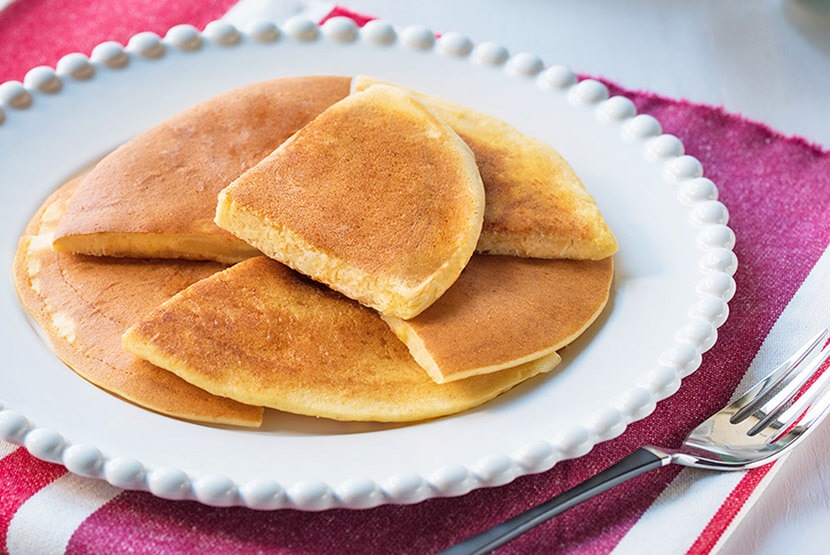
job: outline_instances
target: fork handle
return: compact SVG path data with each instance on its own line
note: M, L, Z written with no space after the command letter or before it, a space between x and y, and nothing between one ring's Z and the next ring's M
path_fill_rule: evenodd
M610 467L557 496L458 544L437 555L479 555L488 553L553 517L611 488L646 472L670 463L672 457L656 449L644 447L635 451Z

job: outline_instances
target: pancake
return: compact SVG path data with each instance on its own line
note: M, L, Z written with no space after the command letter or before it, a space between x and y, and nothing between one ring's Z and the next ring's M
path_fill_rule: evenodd
M480 232L484 207L484 191L472 152L457 135L405 90L388 86L376 86L372 90L350 96L329 108L275 151L220 193L215 222L267 255L378 311L404 318L411 318L428 306L453 283L473 253Z
M22 302L35 318L58 356L77 373L94 384L146 408L168 415L197 421L242 426L260 426L263 408L245 405L229 399L212 395L125 351L121 346L121 335L128 326L180 290L223 269L224 265L210 262L148 261L103 258L53 252L50 246L53 231L78 181L64 186L50 196L28 225L15 258L15 282Z
M477 247L477 252L543 258L604 259L618 250L617 242L598 209L597 205L569 164L547 143L522 133L503 121L448 100L423 94L414 93L435 115L447 122L468 145L474 153L484 185L487 202L482 231ZM352 82L352 91L362 91L381 81L367 76L356 76Z
M187 109L127 142L103 159L81 183L55 233L54 250L63 252L124 257L201 259L230 263L259 254L256 250L215 225L213 221L219 191L270 153L295 132L332 104L349 94L349 78L320 76L275 79L231 90Z
M560 360L556 353L504 371L441 385L434 383L374 311L298 274L268 257L252 258L197 283L172 298L124 333L124 348L213 393L289 412L341 420L412 421L447 415L477 406L535 375L552 369Z
M414 358L438 384L498 371L545 356L565 346L581 334L598 316L607 302L613 271L611 258L596 261L582 260L551 260L475 255L454 285L436 302L415 318L407 321L384 316L384 320L401 340L405 342Z

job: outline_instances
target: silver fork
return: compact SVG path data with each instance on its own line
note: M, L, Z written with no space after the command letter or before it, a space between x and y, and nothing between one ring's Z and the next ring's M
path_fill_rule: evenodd
M790 450L822 420L830 407L830 368L812 380L830 355L830 344L824 346L830 334L826 328L790 358L738 399L716 413L693 430L677 450L648 446L640 448L607 469L553 498L442 552L446 555L467 555L488 553L553 517L619 484L653 469L673 463L693 467L715 470L740 470L754 468L771 462Z

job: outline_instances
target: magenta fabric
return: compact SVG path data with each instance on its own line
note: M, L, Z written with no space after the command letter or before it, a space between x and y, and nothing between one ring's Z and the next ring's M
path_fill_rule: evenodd
M704 355L702 367L685 381L677 394L660 404L651 416L630 426L620 438L601 444L583 458L558 464L548 472L520 478L505 486L475 491L459 498L429 500L413 506L387 506L360 511L334 510L314 514L291 510L260 512L240 508L216 509L189 502L165 501L144 493L124 492L91 516L77 529L69 544L68 553L134 552L147 553L218 552L306 553L426 553L443 549L566 489L646 443L676 446L689 430L727 401L768 331L830 241L830 153L797 138L787 138L769 128L712 107L624 89L609 82L613 94L623 94L634 100L639 112L656 116L667 133L677 135L719 188L720 197L731 213L730 225L737 235L737 292L730 304L730 317L720 331L716 346ZM145 0L21 0L0 14L0 80L22 78L28 68L41 64L54 64L61 55L75 50L88 53L98 41L114 39L124 43L135 32L151 30L163 35L167 27L182 22L200 27L226 10L232 0L184 1L175 4ZM678 471L670 467L642 476L560 516L504 547L502 553L608 553ZM371 18L354 16L360 24ZM340 7L335 15L350 15Z
M103 41L117 41L126 46L130 37L138 32L151 31L163 36L170 27L185 22L202 29L208 22L220 18L237 0L20 0L16 0L0 13L0 83L10 80L22 81L27 70L40 65L54 66L63 55L74 52L82 52L89 55L94 47Z

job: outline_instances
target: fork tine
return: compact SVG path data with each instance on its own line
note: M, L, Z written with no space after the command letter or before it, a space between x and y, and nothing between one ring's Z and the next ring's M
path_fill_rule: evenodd
M806 437L807 433L823 420L830 412L830 388L826 387L830 384L830 378L824 383L822 388L823 392L819 399L812 403L795 426L788 430L785 428L786 432L776 437L772 437L770 442L772 446L777 447L782 451L787 451L797 444L801 438ZM830 372L825 372L825 375L830 377ZM799 413L794 412L797 418Z
M791 380L775 395L753 413L759 414L760 420L749 430L748 435L754 435L776 419L786 406L792 402L819 369L830 354L830 346L826 346L818 356L808 363L803 364L803 368L799 368L798 372L793 372ZM807 391L798 399L813 398L817 393L817 387L812 387ZM779 420L786 423L791 419L784 413Z
M732 403L731 408L739 410L730 418L730 422L734 424L739 422L754 412L759 404L767 394L791 374L793 370L801 364L807 356L826 341L829 332L827 328L821 331L806 344L767 376L750 389L736 401Z
M830 408L830 382L829 378L822 386L823 392L817 401L813 402L808 409L801 420L797 425L805 428L817 423L827 415ZM830 379L830 373L825 372Z
M830 402L830 397L826 396L830 385L830 371L826 370L805 391L802 386L798 388L750 431L750 435L763 431L763 435L775 441L775 436L785 431L795 423L797 427L806 427L812 423L811 418L817 418L816 411L820 412L824 410L823 402ZM806 381L813 377L830 356L830 345L827 345L822 351L808 366L810 370ZM783 408L792 400L792 405L784 411Z

